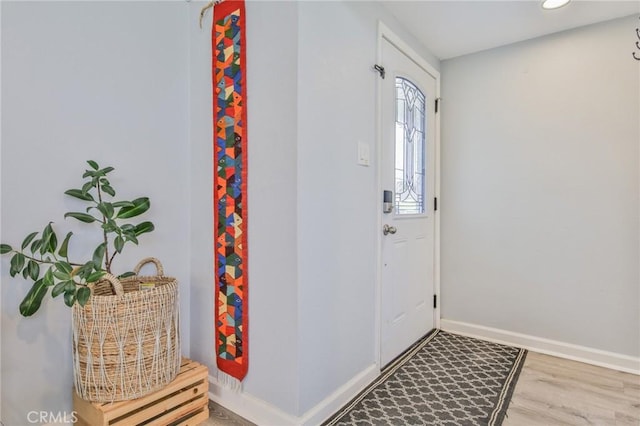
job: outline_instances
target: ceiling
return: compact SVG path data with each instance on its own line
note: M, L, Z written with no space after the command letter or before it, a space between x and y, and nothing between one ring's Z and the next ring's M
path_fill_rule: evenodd
M553 10L542 10L541 2L536 0L486 1L481 0L471 1L425 1L382 0L382 5L387 9L438 58L446 59L537 37L594 23L635 14L640 15L640 0L617 1L609 0L594 1L574 0L564 7Z

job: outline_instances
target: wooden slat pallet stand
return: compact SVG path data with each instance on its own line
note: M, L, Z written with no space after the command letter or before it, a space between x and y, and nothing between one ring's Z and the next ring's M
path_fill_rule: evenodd
M155 426L195 426L209 418L208 401L208 372L207 367L191 360L183 358L180 370L175 380L160 390L140 398L132 400L109 403L94 403L81 399L74 390L73 395L74 410L78 419L76 426L132 426L136 425Z

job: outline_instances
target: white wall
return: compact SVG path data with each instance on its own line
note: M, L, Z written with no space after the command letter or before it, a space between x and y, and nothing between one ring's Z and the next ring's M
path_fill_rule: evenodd
M366 368L376 363L376 335L375 320L377 216L378 212L376 181L376 91L378 75L372 68L377 58L377 25L379 18L396 30L400 27L376 4L352 2L300 2L299 27L299 67L298 96L299 108L298 151L298 239L299 303L300 393L299 414L306 412ZM369 145L372 162L371 168L356 165L358 140ZM437 67L439 63L414 39L399 31L401 35Z
M249 152L249 188L250 366L240 397L295 423L344 384L375 363L375 221L376 215L375 164L366 169L355 164L357 140L369 143L375 160L375 93L377 74L371 69L376 59L378 19L382 19L437 68L440 63L405 31L379 5L372 2L316 3L247 1ZM76 184L87 157L117 167L114 183L124 195L150 195L157 232L145 237L142 248L129 251L123 265L150 254L165 260L166 270L181 281L184 353L207 365L215 377L212 215L211 54L209 23L201 31L196 24L203 2L31 3L2 2L2 241L18 242L25 234L76 206L61 193ZM71 386L69 312L61 303L48 303L36 317L25 321L17 315L17 305L27 289L8 283L6 261L3 270L2 307L2 386L13 390L2 395L3 422L20 425L29 410L69 411ZM38 170L33 176L23 164L28 157ZM33 379L24 385L22 371L33 370ZM46 169L47 161L56 161L55 173Z
M437 68L440 63L396 23L379 5L372 2L259 2L247 2L249 153L249 193L250 367L239 398L225 399L226 394L214 387L213 395L253 421L258 413L272 412L281 422L272 423L260 417L261 424L306 421L318 404L375 362L375 223L376 219L375 164L368 168L355 165L358 139L369 144L375 160L375 112L377 73L371 69L376 59L378 19L382 19ZM209 87L209 32L191 29L191 92L192 286L194 300L213 299L211 227L211 153L210 96L202 87ZM191 311L192 355L206 361L214 374L213 307L193 303ZM202 4L192 3L191 15L198 15ZM257 401L267 402L267 409Z
M638 67L630 58L635 20L629 18L448 61L443 66L442 310L445 318L486 325L632 355L638 355ZM291 420L299 419L375 362L375 225L376 211L375 164L368 168L355 165L357 140L368 143L375 159L376 35L380 18L438 69L440 63L374 2L247 2L248 45L250 309L250 367L240 395L248 401L260 401ZM76 184L86 158L115 166L114 184L124 196L150 195L156 231L120 260L124 268L146 255L156 255L181 283L183 352L208 365L215 376L213 296L210 33L196 24L203 2L29 3L2 2L2 241L16 242L54 217L63 229L77 226L59 219L75 204L61 193ZM22 424L28 410L71 410L70 313L58 300L48 301L38 316L24 321L16 309L27 287L8 279L6 260L2 265L2 420L7 424ZM88 236L80 239L88 246L94 241Z
M640 68L631 55L638 20L632 16L442 62L442 318L535 336L631 356L640 356L639 231L639 202Z
M298 294L296 224L297 185L296 181L297 123L297 50L298 6L296 2L247 2L247 95L249 158L248 206L249 248L249 371L243 383L243 391L287 413L296 412L298 393L298 351L297 340L298 318ZM215 375L214 325L213 230L212 192L211 51L210 13L203 30L191 24L191 157L190 161L191 217L191 279L193 301L191 311L192 356L209 366L211 375ZM191 22L196 22L204 2L190 4Z
M189 305L188 162L188 60L187 5L181 2L67 2L8 2L2 1L2 141L1 145L2 241L19 245L28 232L42 229L50 219L59 231L74 230L81 246L74 249L79 256L86 256L81 250L97 243L100 237L74 220L63 221L63 213L79 206L62 192L78 186L88 158L115 167L112 183L122 197L149 196L153 205L146 217L156 224L156 232L141 237L140 247L128 247L121 259L116 261L121 272L128 270L143 257L151 255L163 260L166 273L180 280L183 352L188 355L190 343L188 309ZM30 410L70 412L72 387L70 311L59 299L47 301L34 317L25 320L18 312L18 305L29 287L25 281L9 278L7 260L2 261L1 379L2 385L2 422L6 425L24 425Z
M299 188L298 213L299 269L300 273L299 336L301 354L300 375L300 414L312 407L324 397L368 366L375 363L375 271L376 215L375 168L357 166L357 141L367 143L375 160L375 131L376 73L371 68L376 57L375 23L360 19L356 10L342 3L302 2L300 6L298 177ZM327 22L331 22L331 30L327 31Z

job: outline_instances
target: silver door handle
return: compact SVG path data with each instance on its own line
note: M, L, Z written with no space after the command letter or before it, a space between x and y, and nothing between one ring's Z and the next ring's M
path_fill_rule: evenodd
M386 235L391 234L395 234L397 231L396 227L392 226L390 226L387 224L386 223L383 227L383 234Z

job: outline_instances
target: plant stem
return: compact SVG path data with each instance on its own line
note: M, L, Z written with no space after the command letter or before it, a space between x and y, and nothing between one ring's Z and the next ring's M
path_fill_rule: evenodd
M56 262L48 260L40 259L38 259L34 257L28 255L23 252L19 252L15 250L11 251L13 252L22 254L26 259L32 260L38 263L54 265ZM68 261L68 257L67 259L67 263L72 266L76 266L79 267L84 266L81 264L73 263Z
M105 270L109 273L111 273L111 260L109 259L108 242L107 232L103 229L104 242L105 246ZM100 185L100 181L98 179L97 186L98 198L100 203L102 203L102 194ZM107 223L107 218L102 214L103 219L103 223Z

